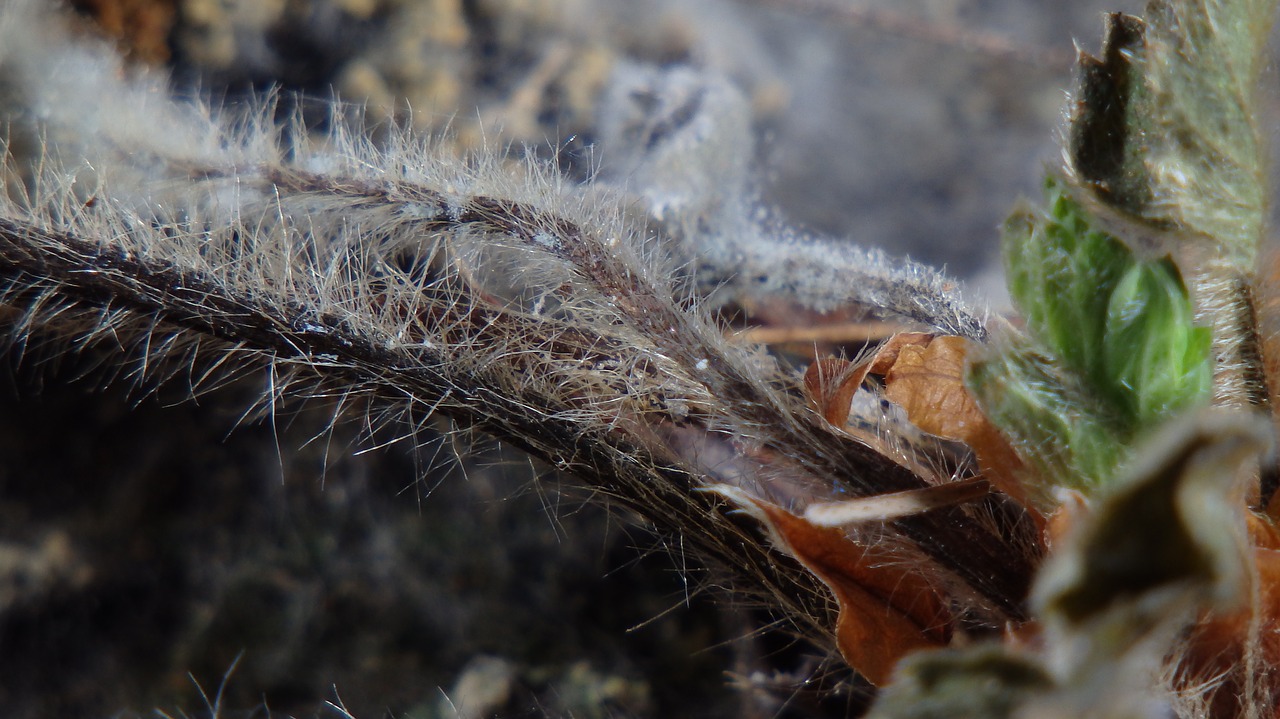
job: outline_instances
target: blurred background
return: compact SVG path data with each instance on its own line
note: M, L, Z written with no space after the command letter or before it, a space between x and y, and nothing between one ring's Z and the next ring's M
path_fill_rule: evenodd
M753 717L857 715L869 690L786 636L757 632L770 617L715 594L714 575L681 553L678 538L659 538L512 452L439 434L360 454L359 426L328 426L325 410L278 416L273 425L239 423L239 414L263 389L254 377L193 403L177 386L149 394L108 382L112 357L92 354L47 361L32 347L8 363L0 398L0 702L7 717L170 716L242 716L339 716L331 701L361 718L391 716ZM111 37L132 62L171 74L174 93L233 106L250 95L278 92L285 110L306 96L367 103L366 123L395 119L446 137L462 152L510 145L555 161L575 181L597 172L624 186L628 179L607 127L620 76L682 68L732 83L747 101L749 138L741 144L754 194L794 225L945 267L1000 306L997 227L1018 196L1036 197L1045 162L1053 161L1077 40L1086 51L1099 47L1103 10L1139 11L1133 0L881 0L76 0L85 32Z

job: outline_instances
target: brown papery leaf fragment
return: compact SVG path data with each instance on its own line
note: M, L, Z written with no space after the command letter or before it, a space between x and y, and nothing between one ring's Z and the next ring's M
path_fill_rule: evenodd
M870 360L857 364L841 358L822 358L811 363L805 374L804 381L806 394L811 404L828 422L837 427L843 427L848 420L853 397L868 374L884 374L893 364L904 346L927 346L934 336L926 333L904 332L896 334L880 347Z
M921 430L944 438L963 442L973 450L984 476L997 488L1024 506L1039 523L1043 518L1032 508L1018 475L1023 471L1023 464L1002 434L984 415L964 384L969 340L956 336L935 336L926 346L910 344L899 347L892 365L885 373L886 397L904 409L910 421Z
M867 373L866 365L858 365L841 358L820 358L811 363L806 371L804 378L805 393L811 406L828 422L841 428L846 422L850 413L852 400Z
M887 550L853 541L840 529L818 526L775 505L758 499L735 487L721 485L713 489L763 522L775 545L795 558L831 590L839 606L836 633L837 645L847 663L875 686L884 686L889 680L894 666L905 655L914 650L945 645L951 635L951 614L943 598L931 584Z

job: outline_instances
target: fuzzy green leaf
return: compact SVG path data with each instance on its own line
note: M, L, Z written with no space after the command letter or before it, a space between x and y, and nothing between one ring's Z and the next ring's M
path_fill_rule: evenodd
M1106 316L1100 379L1109 384L1103 388L1136 427L1153 426L1189 404L1207 399L1211 390L1212 371L1209 359L1211 334L1208 328L1193 326L1194 312L1176 268L1168 259L1156 262L1139 262L1132 265L1111 293Z
M1050 209L1047 216L1026 208L1017 213L1006 223L1003 242L1010 293L1034 337L1042 343L1051 355L1064 361L1067 367L1086 376L1096 375L1106 330L1106 321L1109 298L1106 288L1115 287L1130 265L1131 253L1122 245L1101 232L1093 231L1076 203L1060 191L1058 183L1051 178L1044 187Z
M1007 431L1041 473L1055 483L1085 489L1107 482L1132 439L1184 409L1208 401L1212 379L1209 330L1195 325L1193 306L1176 267L1169 259L1142 260L1117 239L1093 227L1091 219L1055 179L1045 184L1048 212L1022 209L1006 223L1004 246L1010 289L1016 305L1026 319L1029 341L1008 345L1001 356L975 365L969 381L988 416Z
M1126 436L1208 396L1211 379L1208 329L1195 326L1193 306L1176 267L1169 259L1141 260L1120 241L1094 227L1084 211L1052 177L1045 185L1048 213L1020 210L1006 225L1004 245L1010 289L1017 308L1026 318L1028 332L1044 351L1081 382L1084 391L1111 416L1098 418L1112 424Z
M972 364L967 382L989 419L1005 431L1020 454L1032 464L1036 474L1054 485L1089 491L1110 479L1124 452L1122 437L1113 428L1116 423L1107 410L1093 399L1076 378L1059 370L1051 360L1031 346L1011 347L996 357ZM1051 509L1056 502L1046 486L1029 486L1030 501L1046 510Z

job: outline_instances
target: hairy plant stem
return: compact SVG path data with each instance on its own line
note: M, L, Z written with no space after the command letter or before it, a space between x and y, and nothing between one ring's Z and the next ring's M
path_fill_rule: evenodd
M188 333L200 336L206 362L220 363L219 353L255 354L288 377L279 381L310 397L362 392L437 413L521 447L634 509L663 532L680 533L686 544L755 584L752 593L765 598L809 636L826 636L831 607L812 579L723 516L712 496L697 491L718 468L701 465L702 453L661 437L690 429L714 442L733 443L732 426L753 426L770 459L747 453L748 476L793 467L811 477L864 494L924 487L922 479L865 446L816 425L815 418L776 391L763 392L758 380L741 375L701 323L678 311L641 278L621 272L603 251L606 243L571 223L503 199L475 196L435 218L418 221L424 234L476 223L562 256L616 303L618 312L678 368L702 367L697 384L674 378L636 346L546 320L493 309L459 283L430 284L435 300L392 294L364 296L369 313L412 314L424 337L466 337L456 347L429 340L389 342L353 317L317 313L304 302L256 296L164 259L129 253L112 238L89 238L0 218L0 271L7 280L6 305L25 307L43 323L80 316L88 325L79 336L108 339L100 316L106 312L132 316L151 337ZM897 528L1007 618L1024 618L1022 603L1032 571L1029 557L1009 554L1010 538L995 533L964 510L954 508L896 521ZM586 384L581 375L606 358L614 365L665 374L659 406L629 398L612 377ZM1024 539L1029 527L1008 503L992 497L986 504L1006 533ZM475 366L457 358L470 347L510 345L514 336L523 344ZM621 396L591 396L564 392L565 385L617 391ZM583 423L582 413L612 406L611 422ZM555 240L527 231L528 227L556 228ZM694 409L685 413L663 409L679 403ZM118 342L118 322L109 325L111 338ZM513 377L537 378L537 382L513 383Z

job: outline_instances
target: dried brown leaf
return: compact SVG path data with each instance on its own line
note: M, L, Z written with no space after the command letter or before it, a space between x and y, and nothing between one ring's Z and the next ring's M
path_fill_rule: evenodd
M795 558L831 590L840 606L835 634L838 646L847 663L877 687L885 685L899 659L913 650L946 645L951 631L951 615L945 600L927 580L883 548L854 541L841 529L818 526L775 505L753 497L737 488L722 485L716 490L762 521L776 546Z
M927 346L933 336L927 333L903 332L894 335L868 360L858 364L839 358L822 358L811 363L804 377L805 390L811 404L827 421L837 427L843 427L848 419L853 397L868 374L884 374L893 364L904 346Z
M985 477L997 488L1024 506L1039 520L1039 516L1030 505L1019 475L1025 468L1012 447L1001 433L985 416L964 384L969 340L956 336L933 337L927 345L910 344L899 347L892 365L885 373L886 397L904 409L910 421L921 430L944 438L963 442L973 449Z
M828 422L841 428L847 421L853 397L867 374L867 368L840 358L820 358L811 363L804 376L805 392L811 406Z

